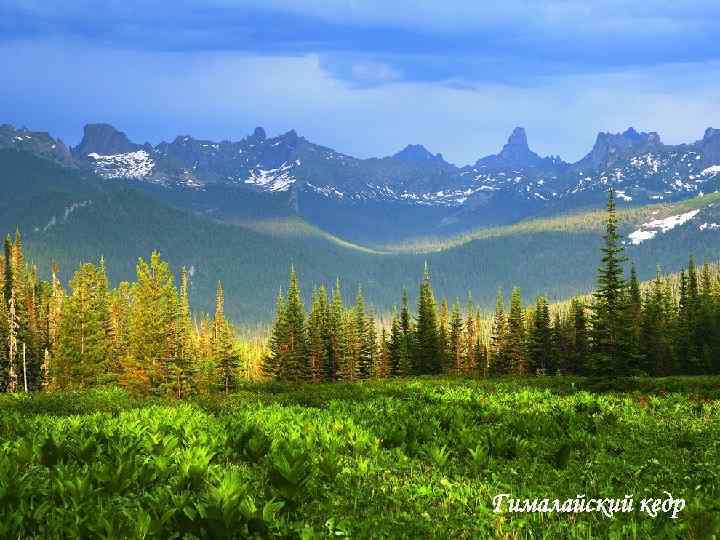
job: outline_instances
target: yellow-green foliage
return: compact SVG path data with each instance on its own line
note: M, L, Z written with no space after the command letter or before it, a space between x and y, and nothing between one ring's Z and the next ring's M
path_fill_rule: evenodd
M250 385L220 401L187 402L135 401L118 391L0 396L0 537L5 538L381 538L711 538L719 533L717 516L720 497L720 410L717 378L635 380L627 390L596 394L582 379L546 378L481 380L431 379L312 386ZM624 498L634 496L634 511L607 518L601 512L509 514L493 512L493 498L503 492L520 499ZM652 518L640 510L641 498L667 498L667 492L687 503L675 520L666 512Z
M602 208L588 211L575 211L550 217L532 218L511 225L481 228L449 238L428 237L410 240L397 244L381 246L386 251L399 252L426 253L444 250L459 246L475 240L523 234L554 231L572 234L603 231L607 220L607 212ZM652 219L661 219L676 214L703 207L720 200L720 193L713 193L677 203L665 203L636 207L622 208L617 211L619 226L623 231Z

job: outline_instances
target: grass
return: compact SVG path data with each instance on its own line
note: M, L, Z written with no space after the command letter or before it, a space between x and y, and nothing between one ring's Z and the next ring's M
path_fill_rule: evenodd
M247 383L228 397L207 397L185 402L134 399L117 389L76 393L0 396L0 538L49 538L63 537L192 538L324 538L337 535L358 538L707 538L717 535L720 494L720 377L596 381L574 378L548 377L477 380L430 378L309 386ZM524 498L622 497L631 493L637 501L635 511L608 518L599 513L495 513L491 499L501 492ZM677 520L662 512L655 519L638 510L641 497L666 497L665 492L687 501Z

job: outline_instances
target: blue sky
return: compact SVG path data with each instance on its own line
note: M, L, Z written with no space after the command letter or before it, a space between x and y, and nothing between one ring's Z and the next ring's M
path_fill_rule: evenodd
M409 143L420 143L461 165L498 150L515 125L524 125L534 150L575 161L591 148L597 131L620 131L631 125L640 130L657 131L667 143L697 140L708 125L720 126L720 47L717 43L720 3L714 0L680 2L661 0L634 1L512 0L489 3L467 0L263 0L90 1L0 0L0 121L48 131L76 145L84 122L106 121L127 132L133 140L157 142L185 134L214 139L239 139L261 124L271 135L294 129L311 140L360 157L389 155Z

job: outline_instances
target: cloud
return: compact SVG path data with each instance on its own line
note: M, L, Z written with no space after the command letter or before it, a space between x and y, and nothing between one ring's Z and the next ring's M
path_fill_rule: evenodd
M156 142L183 134L212 139L240 139L258 125L264 125L272 135L295 128L310 140L359 157L388 155L411 143L421 143L459 164L470 163L484 155L498 151L515 125L526 126L531 146L542 154L556 154L573 161L589 150L598 131L620 131L631 125L641 130L658 131L666 142L677 143L699 139L705 127L720 118L720 62L686 63L584 74L556 74L539 78L531 85L452 79L442 84L398 78L399 74L381 64L362 64L352 76L367 81L363 85L336 77L321 55L261 55L232 51L137 51L98 46L85 40L14 41L0 45L0 57L4 58L3 81L0 85L0 118L4 121L48 131L77 144L84 122L107 121L126 131L133 140Z
M720 15L720 4L714 0L698 0L692 5L662 0L631 2L624 0L506 0L498 4L471 0L361 0L186 0L147 2L136 0L107 0L98 14L97 1L79 0L69 3L50 0L0 0L0 35L6 40L56 38L81 38L98 45L145 51L239 51L251 54L294 55L318 54L337 77L357 82L368 75L376 84L397 80L397 76L410 81L443 81L454 78L522 85L530 83L537 77L559 74L595 73L615 69L720 59L715 23ZM352 59L357 68L346 67Z

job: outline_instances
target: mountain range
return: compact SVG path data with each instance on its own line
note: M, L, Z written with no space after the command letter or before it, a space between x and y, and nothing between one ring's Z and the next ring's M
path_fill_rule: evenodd
M229 315L243 323L269 320L277 289L284 283L289 265L295 264L306 287L322 283L331 286L339 275L348 297L361 282L369 302L382 312L399 300L390 296L405 284L412 295L424 262L429 261L438 293L453 298L471 292L482 305L490 307L498 287L521 286L526 299L543 292L556 300L593 286L587 280L598 263L607 187L616 187L628 255L644 280L652 276L658 263L667 271L678 270L692 251L700 261L720 259L720 194L720 130L709 128L699 141L682 145L664 145L657 134L628 130L620 134L599 134L592 152L576 163L537 155L529 147L524 129L516 128L499 154L483 157L471 166L458 167L416 144L386 158L357 159L312 143L292 131L269 139L262 127L237 142L212 142L181 135L170 143L138 144L108 124L91 124L75 148L46 133L0 125L0 232L22 231L31 258L45 274L53 261L58 262L65 282L78 263L104 255L112 282L132 278L136 259L158 248L177 271L181 265L192 269L192 298L195 309L210 310L217 280L224 282Z
M682 145L664 145L657 133L639 132L632 128L617 134L599 133L592 149L577 163L567 163L557 156L541 157L530 149L525 129L516 127L499 153L478 159L474 165L457 167L420 145L410 145L390 157L358 159L309 141L292 131L270 138L261 126L239 141L208 141L181 134L171 142L137 144L109 124L88 124L77 147L70 148L46 133L0 125L0 147L24 149L109 180L134 184L166 202L230 224L270 216L297 216L331 233L356 242L380 243L416 237L450 235L477 227L512 223L525 218L598 205L604 200L608 186L614 186L622 203L637 205L688 198L720 189L720 130L708 128L700 140Z

